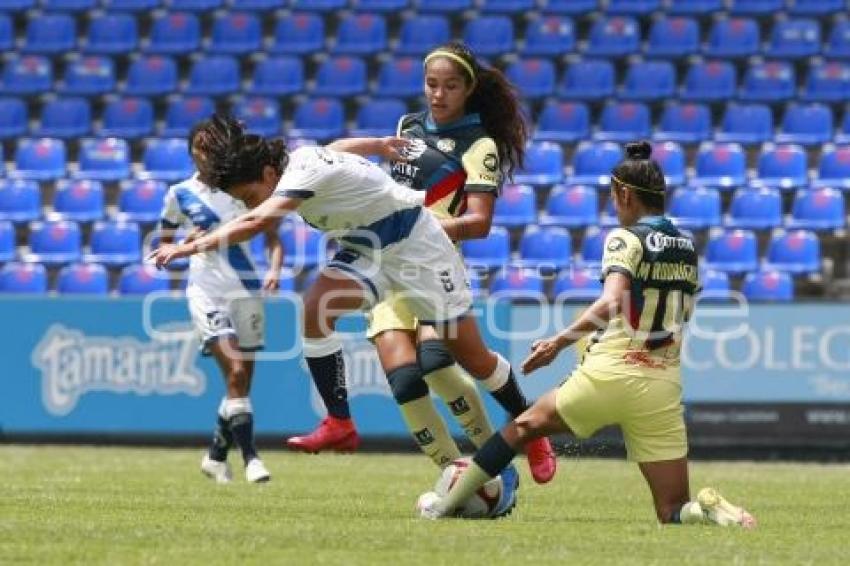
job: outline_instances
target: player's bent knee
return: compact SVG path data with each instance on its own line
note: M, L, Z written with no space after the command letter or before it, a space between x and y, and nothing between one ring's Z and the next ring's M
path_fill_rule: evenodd
M427 375L435 371L452 366L455 362L454 358L444 343L440 340L428 340L423 342L419 345L418 352L419 363L423 375Z
M422 378L422 373L418 364L408 364L396 368L387 372L387 378L394 397L398 404L404 404L427 396L429 392L427 385Z

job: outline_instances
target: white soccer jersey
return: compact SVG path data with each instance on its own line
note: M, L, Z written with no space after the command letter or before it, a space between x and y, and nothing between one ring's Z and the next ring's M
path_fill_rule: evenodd
M304 199L297 212L310 224L323 231L333 232L337 238L350 234L346 241L372 248L383 247L407 237L418 216L424 195L396 183L377 165L362 157L321 147L307 147L297 148L291 155L289 163L273 194Z
M200 181L197 175L170 187L166 194L161 219L162 225L167 228L188 227L199 227L208 231L245 213L247 209L243 203L222 191L210 188ZM225 254L215 250L191 255L189 273L189 293L199 291L208 297L231 298L260 289L261 284L250 254L249 241L227 247Z

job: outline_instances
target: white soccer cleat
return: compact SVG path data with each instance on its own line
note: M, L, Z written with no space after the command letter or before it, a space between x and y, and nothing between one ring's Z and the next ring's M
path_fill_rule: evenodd
M248 482L257 483L267 482L271 479L271 475L259 458L253 458L247 463L245 470L245 477Z
M221 484L229 483L232 479L232 472L229 463L225 461L221 461L213 460L207 453L202 460L200 468L203 474Z
M704 488L698 493L697 498L707 521L722 526L729 526L736 525L746 529L750 529L755 528L757 523L754 517L742 508L734 505L727 501L714 488Z
M416 508L419 514L420 518L435 520L445 518L448 516L439 510L438 504L440 503L441 499L435 492L430 491L420 495L417 501Z

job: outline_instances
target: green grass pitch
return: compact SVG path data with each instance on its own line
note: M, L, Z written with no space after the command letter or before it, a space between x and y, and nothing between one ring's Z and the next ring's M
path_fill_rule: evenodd
M725 564L847 564L850 542L850 466L770 463L692 463L692 491L703 485L717 486L730 500L743 503L759 520L759 529L750 532L712 527L657 526L647 490L635 465L616 460L561 458L559 474L549 486L533 485L523 462L518 462L522 477L519 506L511 517L498 521L422 521L413 517L415 497L434 483L438 471L421 455L310 456L266 451L263 456L274 478L268 485L248 485L240 474L232 485L217 486L197 471L202 450L27 446L0 446L0 564L313 564Z

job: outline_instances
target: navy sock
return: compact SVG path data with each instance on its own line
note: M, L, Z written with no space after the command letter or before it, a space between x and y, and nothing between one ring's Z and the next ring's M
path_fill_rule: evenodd
M506 467L507 467L516 455L516 451L506 442L501 432L497 432L483 445L473 457L473 461L487 473L491 477L495 477Z
M511 369L508 380L500 389L491 392L491 394L501 406L504 409L514 418L520 415L529 407L529 403L519 387L513 371Z
M342 351L339 350L329 355L318 357L307 357L306 360L314 382L324 403L329 415L342 419L350 419L350 411L347 396L347 389L345 379L345 366Z
M240 413L231 416L229 420L229 426L235 440L242 452L243 458L246 464L252 459L257 457L257 452L254 444L253 425L253 413Z
M227 457L228 452L234 441L233 435L226 420L220 415L217 418L216 427L214 433L208 452L211 459L218 461L225 461Z

